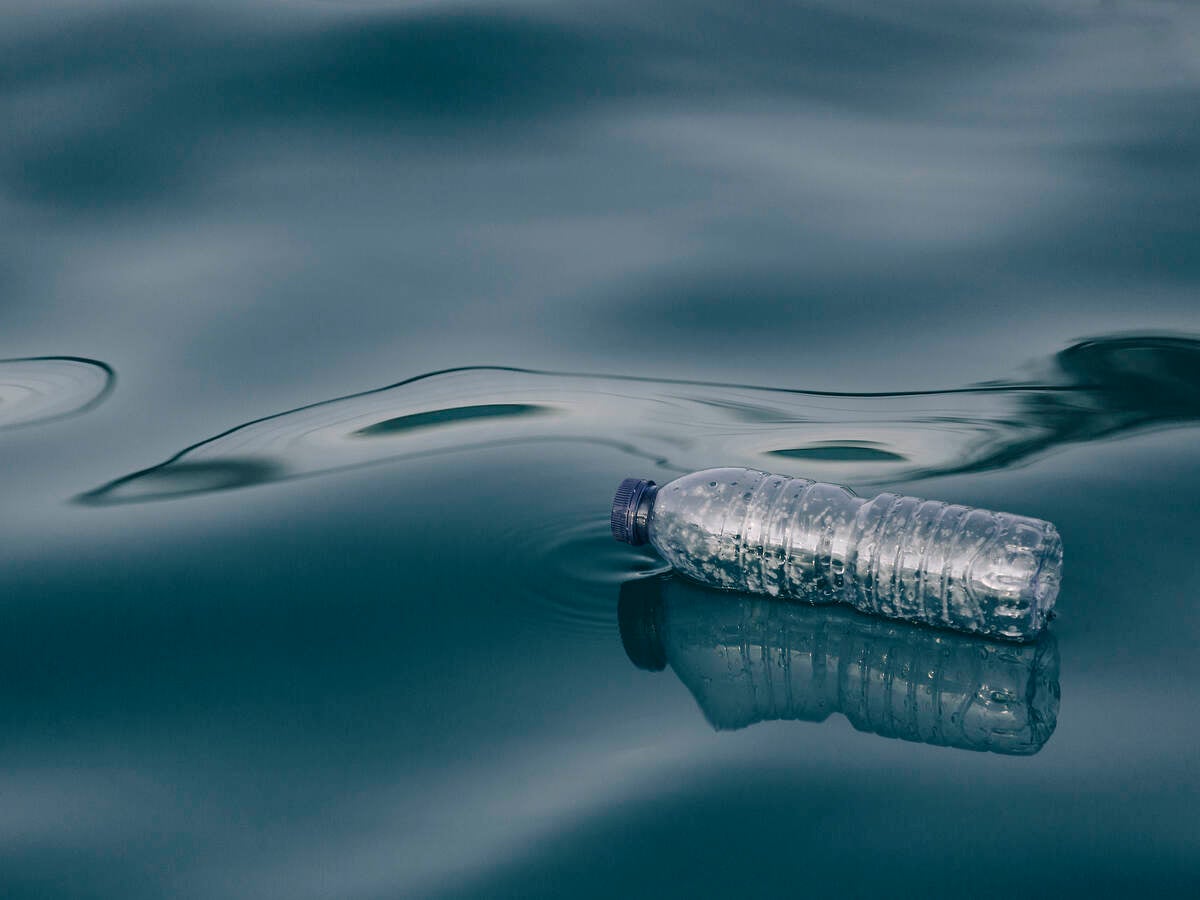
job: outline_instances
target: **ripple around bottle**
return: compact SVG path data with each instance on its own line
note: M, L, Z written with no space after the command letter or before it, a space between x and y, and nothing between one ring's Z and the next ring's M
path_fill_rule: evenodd
M631 579L621 587L618 614L621 636L630 660L640 668L658 672L669 666L692 694L714 730L732 730L771 720L825 721L833 713L842 713L855 729L889 738L1006 755L1034 755L1046 744L1056 727L1060 699L1058 649L1052 634L1024 646L862 616L851 611L706 590L671 575Z
M0 430L54 421L85 412L100 403L112 389L115 377L111 368L100 361L71 357L39 357L0 360Z
M77 498L96 505L172 498L311 476L381 463L471 449L552 441L604 445L649 462L660 474L697 470L716 464L744 466L829 481L867 485L1017 465L1063 444L1103 439L1136 430L1194 423L1200 419L1200 341L1189 337L1151 336L1096 339L1069 347L1041 367L1049 371L1037 382L997 382L940 391L852 394L617 376L600 376L494 367L472 367L429 373L384 388L321 402L249 422L187 447L159 465L120 477Z
M621 583L631 578L664 572L668 567L648 548L613 542L607 520L546 520L539 516L536 521L512 528L500 538L510 550L509 557L528 567L528 576L515 579L528 599L530 614L540 623L550 623L561 631L577 634L610 635L612 628L612 596Z

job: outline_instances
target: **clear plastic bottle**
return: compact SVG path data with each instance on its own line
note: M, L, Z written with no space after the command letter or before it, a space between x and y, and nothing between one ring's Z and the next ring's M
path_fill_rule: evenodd
M660 487L645 479L625 479L614 497L611 522L614 538L633 544L650 543L677 571L710 586L820 603L841 602L867 613L1018 640L1034 637L1044 626L1060 587L1062 544L1054 525L1038 519L885 493L866 501L844 487L743 468L716 468L688 474Z

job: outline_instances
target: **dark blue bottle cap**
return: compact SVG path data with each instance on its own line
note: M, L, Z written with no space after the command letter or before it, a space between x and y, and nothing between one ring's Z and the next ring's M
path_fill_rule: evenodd
M655 493L653 481L635 478L625 478L618 488L613 501L610 519L610 524L613 536L618 540L635 546L648 542L647 525L650 503Z

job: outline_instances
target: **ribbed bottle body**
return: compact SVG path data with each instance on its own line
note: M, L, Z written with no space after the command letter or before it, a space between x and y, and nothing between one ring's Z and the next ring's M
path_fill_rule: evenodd
M649 541L678 571L711 586L803 600L814 603L843 602L865 612L966 631L1020 639L1039 633L1058 591L1062 544L1053 526L1041 520L892 494L862 500L843 487L740 468L721 468L692 473L659 487L648 522Z

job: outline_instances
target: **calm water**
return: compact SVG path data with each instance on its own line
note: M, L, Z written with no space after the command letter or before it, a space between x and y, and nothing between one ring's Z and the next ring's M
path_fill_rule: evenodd
M7 513L0 535L0 895L16 898L248 898L854 896L1194 896L1200 881L1200 580L1195 553L1200 507L1200 7L1188 2L859 3L588 3L216 2L192 5L46 0L0 11L0 483ZM622 476L657 478L710 465L742 465L1019 512L1055 521L1065 539L1065 582L1049 638L1024 648L693 588L607 535L608 502Z

